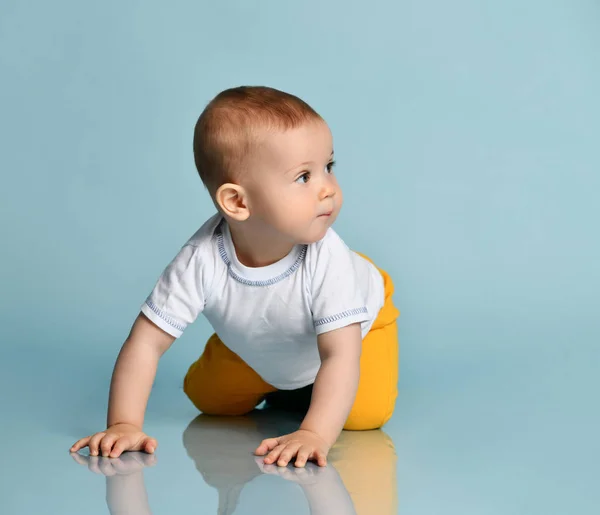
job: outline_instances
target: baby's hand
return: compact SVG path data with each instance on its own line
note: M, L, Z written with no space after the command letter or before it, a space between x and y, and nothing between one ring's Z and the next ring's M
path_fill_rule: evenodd
M129 424L117 424L110 427L105 431L80 439L71 447L70 452L75 452L89 445L90 456L98 456L100 452L103 457L109 457L114 458L118 457L125 451L142 451L152 454L158 445L156 440L148 436L144 433L136 426Z
M264 463L269 464L276 462L278 466L286 466L296 456L295 467L304 467L307 460L316 461L318 465L322 467L326 466L327 462L326 458L330 447L319 435L311 431L305 430L299 430L292 433L276 438L265 439L255 451L255 454L261 456L270 451L268 455L264 458Z

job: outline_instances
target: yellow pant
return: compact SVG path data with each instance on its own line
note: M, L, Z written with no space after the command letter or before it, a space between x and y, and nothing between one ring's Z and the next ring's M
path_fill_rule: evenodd
M365 336L360 360L360 376L358 389L353 406L344 427L347 430L362 430L375 429L384 425L392 416L397 395L399 356L399 346L396 320L400 314L392 302L394 287L389 274L378 268L384 280L385 292L385 301L369 333ZM201 356L189 369L184 380L184 391L196 407L204 413L218 415L242 415L251 411L262 402L267 394L278 390L267 383L247 364L236 354L226 347L215 333L209 339Z

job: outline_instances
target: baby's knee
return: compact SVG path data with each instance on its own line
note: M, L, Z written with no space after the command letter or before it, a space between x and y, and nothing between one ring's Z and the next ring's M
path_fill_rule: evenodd
M224 398L209 389L203 390L197 388L191 389L184 384L184 392L197 409L201 412L208 415L235 416L244 415L252 411L256 405L253 400L247 399Z
M237 416L244 415L252 411L260 401L252 396L239 395L232 391L220 388L209 381L200 373L192 368L186 375L184 379L183 389L185 394L199 411L208 415Z

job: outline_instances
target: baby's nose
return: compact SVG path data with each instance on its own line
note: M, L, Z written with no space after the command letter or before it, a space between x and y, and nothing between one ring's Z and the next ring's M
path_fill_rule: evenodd
M332 185L328 184L325 184L321 190L320 195L319 194L320 199L324 199L335 195L335 189Z

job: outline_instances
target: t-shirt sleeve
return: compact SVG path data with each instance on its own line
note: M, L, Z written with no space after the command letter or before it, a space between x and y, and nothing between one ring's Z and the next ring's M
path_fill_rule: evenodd
M203 290L203 268L199 254L199 248L193 245L185 245L162 273L152 291L142 306L140 311L159 327L176 338L180 337L187 326L193 322L204 309L205 297Z
M351 251L336 233L330 230L314 251L313 273L311 283L311 306L314 325L317 335L347 326L352 324L366 322L370 317L364 296L360 289L354 262Z

